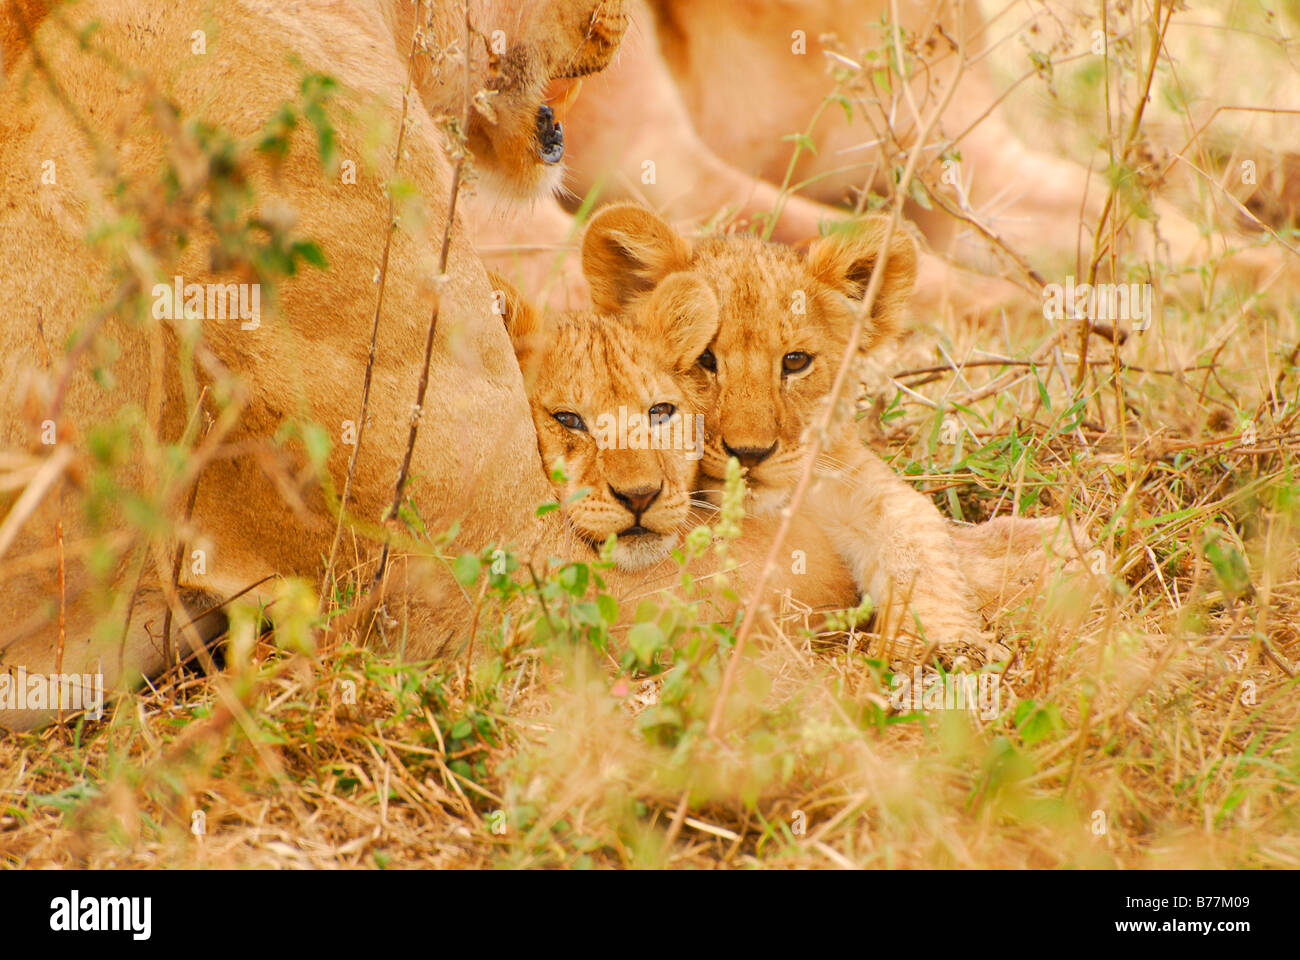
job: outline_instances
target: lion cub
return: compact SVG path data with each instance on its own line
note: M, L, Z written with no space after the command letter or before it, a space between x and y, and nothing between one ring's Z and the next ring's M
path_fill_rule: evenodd
M693 371L696 356L710 343L717 326L717 304L704 282L684 275L663 283L633 318L605 316L587 310L543 317L498 275L491 278L505 298L504 318L521 368L544 467L550 474L562 466L562 479L553 479L569 539L567 554L580 555L579 545L598 551L611 534L617 537L612 559L622 571L641 571L667 558L688 526L702 440L701 406L707 383Z
M810 430L822 408L850 336L854 315L874 265L883 225L878 219L856 234L836 234L817 241L806 255L748 237L704 238L693 247L652 212L630 204L606 207L591 221L583 242L583 265L597 310L624 310L689 277L708 283L721 315L716 335L696 357L707 388L703 473L716 481L723 476L727 460L734 456L747 471L752 513L774 514L786 505L806 461ZM850 422L828 439L805 501L811 517L829 537L860 588L871 596L884 620L879 629L942 645L980 642L976 605L947 523L929 499L904 482L857 438ZM896 333L915 278L916 248L909 236L900 233L892 240L886 273L861 342L863 354Z

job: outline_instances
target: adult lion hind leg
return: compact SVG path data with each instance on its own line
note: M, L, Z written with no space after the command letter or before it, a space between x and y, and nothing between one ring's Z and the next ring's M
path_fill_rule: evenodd
M886 41L893 10L889 0L807 0L796 5L748 0L649 0L630 9L634 23L652 12L649 31L693 130L718 159L770 183L781 183L794 160L792 180L810 201L841 203L871 179L877 192L887 189L892 150L878 144L897 137L899 149L911 149L916 126L897 86L886 97L858 102L861 112L821 108L839 90L827 67L828 55L851 58ZM1010 21L986 20L976 3L934 2L897 4L900 27L919 50L935 50L927 69L912 71L914 98L923 104L957 82L927 148L936 147L932 165L917 172L954 209L967 211L1019 256L1059 280L1081 244L1086 257L1111 185L1103 174L1016 135L1007 119L1003 88L982 53L1004 44ZM1199 268L1213 255L1225 275L1251 287L1295 283L1294 256L1278 245L1229 250L1218 232L1208 235L1173 203L1157 195L1148 205L1159 230L1129 217L1128 241L1137 262L1167 261L1175 270L1161 282L1187 297L1198 293ZM982 273L1003 269L1004 259L992 244L945 210L916 207L909 212L937 250ZM990 299L1026 306L1035 298L1015 294L1015 285L986 284L972 295L970 285L956 289L952 301L958 315L978 319ZM960 132L960 188L947 182L937 147ZM1245 233L1230 239L1234 248L1265 242L1257 224L1242 223ZM970 45L960 78L955 75L961 59L950 46L963 36ZM639 122L637 109L609 113L612 124ZM790 134L805 130L815 149L794 146ZM1101 257L1099 277L1106 280L1110 258ZM801 42L795 54L790 33L797 26ZM1051 13L1044 10L1042 27L1050 30ZM929 298L929 283L920 284L920 296Z
M164 630L169 627L172 666L191 660L226 634L227 622L220 600L201 592L182 589L178 596L179 608L168 623L167 604L159 587L142 587L129 605L129 621L112 613L91 613L85 603L67 603L60 629L58 607L37 610L19 622L10 624L0 645L0 730L25 731L47 724L70 712L84 711L99 717L115 696L137 687L141 678L161 676L169 668ZM62 643L51 643L51 635L62 635Z

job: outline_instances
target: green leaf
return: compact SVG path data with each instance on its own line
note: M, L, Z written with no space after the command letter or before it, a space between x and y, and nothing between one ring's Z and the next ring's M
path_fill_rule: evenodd
M453 562L453 572L456 578L462 585L469 586L476 582L479 575L481 564L477 555L472 553L465 553L457 557Z
M1233 790L1227 797L1216 816L1215 820L1216 824L1223 820L1230 813L1239 806L1246 796L1246 792L1239 787Z
M297 124L297 118L291 105L285 104L266 124L263 135L257 146L259 152L272 155L274 159L281 159L287 154L291 135Z
M1212 527L1204 532L1204 551L1220 587L1226 597L1234 599L1250 591L1251 585L1248 567L1245 558L1233 543Z
M308 263L320 269L327 269L328 263L319 246L314 241L300 241L293 244L291 249L293 253Z
M657 624L652 622L634 624L628 635L628 644L643 665L648 667L652 662L656 653L663 647L665 641L663 633Z
M1035 375L1035 380L1040 400L1048 414L1052 412L1052 408L1050 396L1043 380Z
M322 469L328 457L331 447L330 437L323 427L314 423L306 423L303 428L303 440L308 456L312 463L318 470Z
M1034 711L1036 707L1036 702L1032 699L1025 699L1017 703L1013 716L1015 725L1019 728L1028 718Z
M909 197L923 209L928 210L933 209L928 193L919 181L914 178L909 182L908 189Z
M594 628L604 627L604 621L599 608L597 604L589 602L574 603L571 609L574 617L578 623Z
M844 109L846 116L846 121L852 124L853 118L853 111L851 103L847 97L841 94L837 94L832 99Z
M318 151L322 168L332 173L337 169L337 144L335 131L330 123L323 107L318 103L307 104L303 112L316 130L318 137Z
M789 141L795 143L797 151L807 150L816 155L817 151L815 144L809 135L805 133L787 134L781 138L784 141Z
M569 564L561 570L558 578L562 588L572 596L579 597L585 594L589 581L589 569L586 564Z
M1064 727L1059 712L1055 704L1048 704L1040 708L1032 708L1026 712L1022 722L1021 715L1023 703L1017 707L1017 721L1024 744L1031 747L1047 738Z
M559 509L560 504L556 502L540 504L536 509L536 516L541 517Z
M597 606L605 623L612 625L617 621L619 607L615 598L608 594L599 594L596 600Z

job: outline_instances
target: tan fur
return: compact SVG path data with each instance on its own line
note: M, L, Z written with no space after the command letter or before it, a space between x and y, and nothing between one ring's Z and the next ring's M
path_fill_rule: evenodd
M192 613L252 587L251 597L269 598L276 574L318 577L335 523L315 485L294 486L305 458L268 442L289 418L319 422L336 440L326 468L341 490L351 449L337 442L342 423L357 418L376 290L374 275L388 233L386 189L417 5L401 0L143 3L139 0L89 0L62 8L72 33L46 17L32 41L60 88L58 97L35 71L32 49L6 19L0 38L9 57L0 94L0 306L4 310L0 444L48 456L39 429L61 392L57 439L75 452L72 467L51 486L5 557L5 590L0 593L0 664L34 672L103 670L107 684L161 668L162 579L170 574L171 544L158 544L138 581L126 564L109 580L123 616L91 636L104 608L96 605L85 555L91 536L76 484L89 468L85 431L130 407L143 412L163 440L174 443L192 416L179 382L174 330L147 336L113 316L104 324L119 353L92 357L106 379L97 382L85 357L63 382L65 348L116 288L101 251L85 242L92 227L116 216L110 181L65 104L89 124L109 160L129 182L153 191L172 144L148 112L150 86L177 106L182 122L197 117L244 140L256 136L309 70L332 74L342 87L334 112L340 156L356 161L357 183L349 186L323 175L309 133L300 129L280 169L252 160L251 182L262 205L278 202L296 212L298 234L317 240L331 265L327 271L307 269L279 284L277 310L251 332L221 321L204 322L204 341L215 360L240 376L248 404L228 442L233 455L215 459L202 474L186 541L207 547L207 573L182 565L182 597ZM460 521L459 546L537 535L532 509L549 497L519 375L481 263L455 228L441 303L429 390L412 467L411 495L434 531ZM451 168L435 118L460 113L464 60L419 57L400 176L418 190L423 217L408 216L393 236L367 422L349 512L374 527L391 498L406 440L433 302L435 255L446 223ZM611 58L626 25L622 0L472 0L471 88L492 90L491 111L473 111L468 139L480 169L517 194L552 186L557 172L536 157L535 115L551 79L598 70ZM420 593L402 604L423 628L406 647L413 654L433 652L467 621L463 596L447 574L432 566L411 577ZM210 282L209 236L197 235L175 261L158 265L158 279ZM459 4L436 0L429 45L439 51L460 41ZM367 117L388 131L376 170L366 164ZM149 483L150 457L135 438L125 455L138 485ZM347 535L352 562L374 557L374 540ZM63 529L67 600L58 602L58 521ZM107 57L81 50L77 32L94 20L93 42ZM509 53L488 56L487 42L494 30L504 31ZM206 30L208 53L190 55L191 34ZM57 182L41 184L42 163L56 163ZM28 726L39 717L3 717L3 725ZM411 571L394 561L393 590ZM121 516L108 516L108 529L128 529ZM119 74L110 64L123 63L137 79Z
M974 525L950 524L950 533L963 564L962 568L982 615L989 620L998 620L1004 612L1026 606L1035 609L1054 578L1063 573L1082 572L1084 554L1092 544L1084 527L1064 517L1027 518L1002 516ZM1080 590L1078 594L1081 604L1086 604L1088 591Z

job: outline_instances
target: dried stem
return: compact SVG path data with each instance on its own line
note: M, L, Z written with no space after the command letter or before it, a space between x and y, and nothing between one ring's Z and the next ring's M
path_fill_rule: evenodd
M55 674L62 678L64 653L66 644L66 574L63 524L61 516L56 522L56 534L58 554L59 605L58 622L58 638L55 667ZM62 696L60 696L57 723L62 726L64 720L62 702Z
M441 301L441 291L436 291L428 327L423 362L415 406L412 410L408 441L387 518L392 519L399 515L402 497L407 481L428 386L429 374ZM467 153L466 144L462 141L458 146L451 184L447 218L444 229L438 265L438 283L442 284L446 274L451 238L460 186ZM464 20L464 54L465 60L462 111L457 136L463 138L468 127L471 106L470 55L471 29L467 5ZM374 578L375 585L382 583L390 550L391 540L386 540Z
M1146 105L1149 99L1155 69L1174 11L1174 3L1170 3L1168 12L1162 26L1160 22L1160 0L1155 0L1155 20L1153 26L1153 43L1142 92L1135 107L1119 158L1121 163L1127 160L1139 134ZM1093 248L1086 281L1090 287L1094 284L1100 261L1107 249L1113 249L1113 245L1103 245L1103 234L1115 202L1119 184L1112 171L1110 187L1093 233ZM1086 379L1090 328L1086 320L1080 324L1078 355L1075 380L1075 393L1080 392Z
M389 259L393 235L395 231L395 206L394 187L402 157L407 121L407 114L413 86L414 66L420 32L418 11L413 23L411 46L408 56L408 72L402 99L402 105L391 179L389 183L385 239L379 271L377 300L373 318L355 441L349 461L339 505L337 521L323 577L319 608L324 612L331 589L335 561L355 471L368 418L368 407L376 349L377 337L387 281Z

